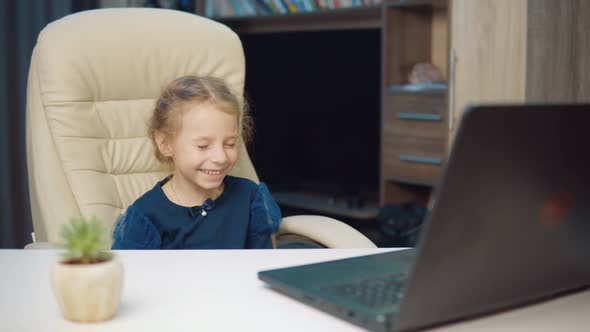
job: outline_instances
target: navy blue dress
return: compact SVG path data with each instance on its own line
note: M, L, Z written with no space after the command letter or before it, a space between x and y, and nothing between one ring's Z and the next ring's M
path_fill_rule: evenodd
M224 191L216 200L208 199L203 205L191 207L183 207L172 202L167 198L162 189L168 178L161 181L134 202L118 220L113 235L112 249L219 249L272 248L271 234L277 233L281 220L280 210L264 183L257 184L250 180L226 175Z

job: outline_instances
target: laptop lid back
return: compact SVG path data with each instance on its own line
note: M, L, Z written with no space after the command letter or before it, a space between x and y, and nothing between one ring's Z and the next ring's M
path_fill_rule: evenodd
M442 183L437 189L434 204L418 247L418 256L409 280L396 324L396 330L413 329L482 314L519 305L590 284L590 155L586 150L586 145L590 140L590 105L529 105L525 106L485 106L468 109L464 115Z

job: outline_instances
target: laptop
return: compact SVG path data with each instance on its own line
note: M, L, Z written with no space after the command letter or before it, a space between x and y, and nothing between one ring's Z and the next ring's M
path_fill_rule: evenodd
M258 277L273 289L367 329L375 331L403 331L416 330L505 310L584 288L590 284L590 153L585 150L590 138L590 105L531 105L509 106L489 105L468 108L465 113L441 182L436 189L434 200L416 248L345 259L258 272Z

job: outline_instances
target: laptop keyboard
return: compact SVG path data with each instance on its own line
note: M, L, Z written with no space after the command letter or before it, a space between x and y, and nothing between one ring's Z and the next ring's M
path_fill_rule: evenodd
M399 303L402 297L402 288L407 278L407 274L389 274L373 278L322 287L323 291L352 300L356 302L372 308L377 308L395 305Z

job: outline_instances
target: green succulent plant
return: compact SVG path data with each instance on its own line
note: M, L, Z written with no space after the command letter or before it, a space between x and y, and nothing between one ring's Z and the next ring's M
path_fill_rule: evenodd
M89 264L98 263L112 258L112 254L105 250L109 250L110 240L106 226L96 217L88 218L81 216L80 217L72 218L69 223L62 226L61 235L64 241L62 245L67 251L64 255L65 261L69 263Z

